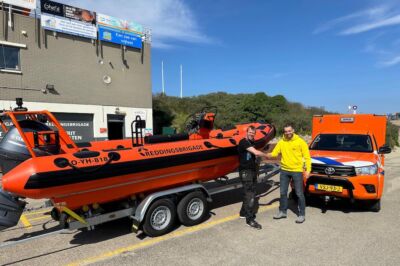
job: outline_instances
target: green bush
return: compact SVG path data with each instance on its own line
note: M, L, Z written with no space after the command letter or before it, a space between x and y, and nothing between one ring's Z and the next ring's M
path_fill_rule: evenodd
M281 134L284 124L292 124L298 133L303 134L310 134L311 130L311 120L313 114L322 114L327 113L321 108L306 108L299 103L294 103L287 101L285 97L281 95L277 95L272 97L267 95L263 92L259 92L254 94L230 94L223 92L218 92L205 95L181 98L167 96L160 94L153 95L154 131L157 135L161 131L162 127L174 127L181 133L184 129L184 123L186 118L191 114L199 111L206 106L218 106L218 112L215 123L216 128L227 128L239 123L255 121L264 121L275 125L278 130L278 134Z
M178 132L183 132L185 125L185 120L189 115L199 111L206 106L218 106L218 112L215 123L216 128L227 128L239 123L255 121L264 121L272 124L278 129L278 135L281 135L284 126L290 124L295 128L296 132L302 135L311 135L312 116L316 114L327 114L324 108L312 107L305 107L301 104L287 101L285 97L281 95L277 95L272 97L267 95L263 92L259 92L254 94L230 94L223 92L218 92L205 95L181 98L168 96L160 94L153 95L153 108L154 134L161 134L162 127L172 127L176 128ZM389 123L387 124L386 143L392 148L399 145L399 127Z
M389 122L387 123L386 134L386 145L390 146L392 148L396 147L394 146L399 146L399 127Z

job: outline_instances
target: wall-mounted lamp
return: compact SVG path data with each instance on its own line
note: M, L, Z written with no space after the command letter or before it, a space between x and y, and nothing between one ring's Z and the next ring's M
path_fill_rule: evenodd
M104 75L103 78L103 82L106 84L110 84L112 82L112 78L110 76L106 75Z
M21 35L25 36L26 38L27 36L28 35L26 30L21 30Z
M116 107L115 112L116 115L126 115L126 112L125 111L121 111L119 107Z
M58 93L55 89L54 85L50 84L46 84L46 85L45 89L42 89L41 91L46 94L49 93L54 94L58 94Z
M50 92L54 91L53 92L55 91L54 85L50 84L47 84L46 86L46 90Z

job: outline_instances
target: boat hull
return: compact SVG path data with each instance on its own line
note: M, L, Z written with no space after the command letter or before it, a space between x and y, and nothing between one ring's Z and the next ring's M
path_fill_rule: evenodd
M54 203L66 206L72 209L76 209L82 206L97 203L107 203L130 197L139 197L160 190L181 185L212 180L232 172L238 167L237 145L244 136L244 132L229 132L229 136L225 138L215 138L196 140L186 140L164 143L148 144L137 147L129 147L117 144L126 143L126 140L119 142L100 142L92 143L89 151L85 151L32 158L25 161L6 174L3 178L3 189L18 196L37 199L50 198ZM256 147L262 149L271 139L275 133L272 127L267 128L258 131L256 135ZM115 147L109 143L116 143Z

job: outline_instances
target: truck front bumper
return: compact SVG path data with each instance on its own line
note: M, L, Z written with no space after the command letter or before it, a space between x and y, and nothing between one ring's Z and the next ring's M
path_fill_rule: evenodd
M356 176L347 178L341 177L332 177L316 175L312 175L307 179L304 180L305 189L305 193L322 195L326 195L338 197L342 198L359 199L363 200L374 199L378 199L378 190L379 188L378 183L377 176ZM339 186L343 188L342 192L338 192L319 190L316 188L316 184L322 184L326 185Z

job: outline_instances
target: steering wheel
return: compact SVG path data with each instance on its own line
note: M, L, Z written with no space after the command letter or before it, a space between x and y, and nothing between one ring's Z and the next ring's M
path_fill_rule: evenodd
M208 106L203 108L202 108L200 112L196 112L189 115L185 120L185 132L190 133L188 134L198 133L200 128L200 122L201 120L207 113L212 112L215 114L216 117L218 109L216 106Z
M185 131L190 134L196 133L199 131L200 127L200 121L202 117L203 117L205 113L194 113L190 115L185 119Z

